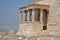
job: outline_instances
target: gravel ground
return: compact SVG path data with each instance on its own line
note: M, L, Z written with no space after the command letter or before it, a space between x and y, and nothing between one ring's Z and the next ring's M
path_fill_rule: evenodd
M55 37L51 36L36 36L38 35L34 36L30 36L26 35L25 36L21 35L21 36L15 34L17 33L13 30L6 32L0 32L0 40L60 40L60 37L56 37L55 35Z
M0 40L60 40L60 37L54 37L48 36L36 37L38 36L32 37L21 37L23 36L19 37L21 36L16 36L4 35L5 36L1 35L0 36Z

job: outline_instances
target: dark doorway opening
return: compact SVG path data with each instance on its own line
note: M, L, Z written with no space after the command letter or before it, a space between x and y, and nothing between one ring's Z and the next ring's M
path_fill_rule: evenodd
M47 26L43 26L43 30L47 30Z

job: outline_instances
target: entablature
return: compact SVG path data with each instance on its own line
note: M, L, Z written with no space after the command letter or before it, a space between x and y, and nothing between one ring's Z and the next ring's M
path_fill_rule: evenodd
M31 5L24 6L19 8L20 11L32 9L49 9L51 7L49 5L37 4L29 4Z

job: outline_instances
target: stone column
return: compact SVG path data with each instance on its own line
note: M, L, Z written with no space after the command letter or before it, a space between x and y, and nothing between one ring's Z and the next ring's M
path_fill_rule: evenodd
M25 23L25 15L26 13L24 11L23 16L23 20Z
M34 18L35 16L35 10L33 8L32 13L32 22L36 21L35 20Z
M40 27L42 31L43 29L43 9L41 9L40 12L40 20L41 26Z
M38 22L39 21L39 17L38 19L39 16L38 13L39 15L39 9L35 9L35 21Z
M35 9L35 21L37 21L37 9Z
M21 15L21 19L22 21L21 22L23 23L23 16L24 18L23 13L25 12L22 11Z
M29 13L30 13L28 9L27 18L27 22L29 22Z
M25 22L27 22L27 10L23 11L25 12Z
M43 22L43 9L41 9L40 12L40 22Z
M23 24L25 21L25 14L23 10L21 14L23 14L21 16L21 20Z
M20 11L20 24L22 21L22 11Z

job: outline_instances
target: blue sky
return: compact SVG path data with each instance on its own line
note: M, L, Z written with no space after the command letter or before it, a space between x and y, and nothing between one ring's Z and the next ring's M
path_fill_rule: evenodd
M33 2L33 0L0 0L0 25L5 24L19 24L20 17L19 16L19 7L23 5L29 4ZM0 27L1 29L1 25Z

